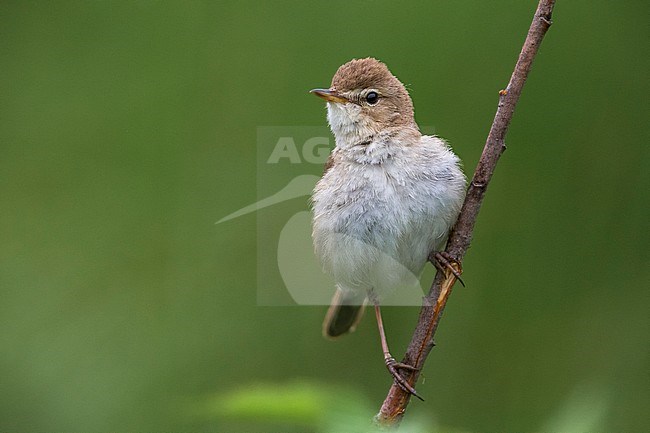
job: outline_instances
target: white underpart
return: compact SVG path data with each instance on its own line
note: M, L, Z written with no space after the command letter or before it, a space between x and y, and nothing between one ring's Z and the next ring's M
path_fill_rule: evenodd
M339 287L348 293L349 302L362 302L370 289L381 298L399 287L412 284L419 276L430 252L442 246L450 228L457 216L465 194L465 179L458 165L459 161L443 140L432 136L422 136L417 143L405 146L405 137L394 130L373 135L373 125L367 123L359 116L360 108L354 104L334 104L328 103L328 119L336 139L336 162L318 183L313 194L313 235L315 250L325 270L333 276ZM372 137L370 144L358 145Z

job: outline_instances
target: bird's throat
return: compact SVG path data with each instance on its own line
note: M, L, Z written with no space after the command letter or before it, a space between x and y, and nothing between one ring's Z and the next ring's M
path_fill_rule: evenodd
M332 132L336 140L336 146L342 149L347 149L364 143L368 144L372 142L374 137L379 133L377 126L369 116L362 114L360 106L350 103L346 104L332 103L328 103L328 113L327 117Z

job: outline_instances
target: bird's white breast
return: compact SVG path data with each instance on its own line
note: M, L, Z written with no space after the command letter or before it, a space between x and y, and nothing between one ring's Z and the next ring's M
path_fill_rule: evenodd
M316 253L327 272L331 274L340 286L352 290L366 290L373 289L380 294L418 277L430 252L444 241L450 227L455 220L463 200L465 187L464 177L458 166L458 159L439 138L424 136L411 145L405 145L396 137L375 140L366 146L337 147L334 151L336 162L317 184L313 196L313 238Z

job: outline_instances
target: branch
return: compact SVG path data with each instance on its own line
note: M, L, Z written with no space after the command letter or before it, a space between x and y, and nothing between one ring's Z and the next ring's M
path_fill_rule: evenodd
M482 154L467 192L466 198L456 223L448 239L446 250L460 264L469 248L475 223L489 182L499 159L505 150L505 137L518 100L535 56L545 34L551 24L551 16L555 0L540 0L527 36L507 88L499 92L498 108ZM419 369L412 372L403 371L404 377L411 385L415 384L426 359L434 344L434 337L440 319L456 279L448 269L445 273L438 271L428 294L424 299L418 322L405 356L403 362ZM377 423L388 425L397 425L402 418L411 396L397 385L393 383L376 418Z

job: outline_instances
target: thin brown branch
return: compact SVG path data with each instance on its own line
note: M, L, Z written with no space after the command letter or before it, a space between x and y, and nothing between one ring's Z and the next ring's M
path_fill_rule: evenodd
M446 250L460 264L470 245L474 227L486 190L500 156L505 152L505 137L517 103L535 56L544 36L551 24L551 17L555 0L540 0L531 25L514 70L507 87L499 92L498 108L483 151L468 189L466 199L454 228L450 234ZM435 277L428 295L425 297L416 328L404 358L403 362L419 369L412 372L404 371L404 376L413 387L434 344L434 337L440 319L457 277L448 270L444 273L439 271ZM384 425L397 425L402 418L410 399L410 395L394 383L391 387L376 418L377 422Z

